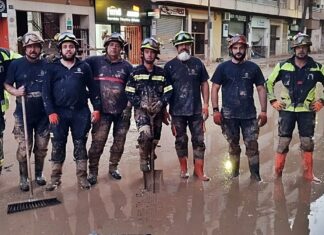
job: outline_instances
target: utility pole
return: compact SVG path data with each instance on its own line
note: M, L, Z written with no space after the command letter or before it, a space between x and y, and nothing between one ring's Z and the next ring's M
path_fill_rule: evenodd
M207 41L207 65L210 65L211 61L210 60L210 49L211 41L210 43L211 37L211 19L210 14L211 16L210 7L210 0L208 0L208 15L207 32L207 38L208 36Z

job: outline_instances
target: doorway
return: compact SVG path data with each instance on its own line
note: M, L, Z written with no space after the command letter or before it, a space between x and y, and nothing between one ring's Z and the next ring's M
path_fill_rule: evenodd
M124 30L125 35L125 39L127 43L125 47L125 51L126 57L130 62L132 64L140 64L141 62L141 50L140 50L142 38L141 30L140 26L125 26Z
M206 58L205 57L205 22L197 21L193 21L192 24L192 33L194 38L194 42L192 50L192 54L202 59Z
M270 56L276 55L276 48L277 34L276 36L277 28L279 26L271 25L270 28Z

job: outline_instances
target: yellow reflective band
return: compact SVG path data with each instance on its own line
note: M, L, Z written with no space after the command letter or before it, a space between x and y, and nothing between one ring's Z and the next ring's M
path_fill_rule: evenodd
M6 61L10 59L6 53L2 52L1 53L1 54L3 58L4 61Z
M165 82L163 81L165 81L165 77L163 76L152 76L152 80L159 81Z
M283 70L288 71L295 71L295 67L290 63L287 63L283 64L283 66L279 69Z
M125 91L132 93L135 93L135 88L134 87L126 86Z
M170 85L166 87L164 87L164 93L168 92L169 91L173 90L173 87Z
M149 80L149 75L143 74L139 74L141 75L135 75L134 78L135 81L142 80Z

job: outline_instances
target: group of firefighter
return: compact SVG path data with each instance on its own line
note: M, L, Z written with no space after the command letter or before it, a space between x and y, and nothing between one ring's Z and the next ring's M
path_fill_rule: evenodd
M177 51L177 56L165 64L164 69L154 64L160 53L160 43L152 37L144 39L141 45L142 64L134 67L120 56L125 43L120 33L113 33L104 39L105 55L92 56L82 61L78 59L77 52L80 45L75 36L69 32L61 33L56 40L60 57L50 61L40 57L44 41L37 33L29 32L22 37L22 42L25 53L24 57L1 47L0 63L1 87L0 91L2 110L0 117L0 175L3 164L3 134L5 127L4 113L7 105L4 90L16 97L16 108L13 115L15 119L13 134L18 143L17 156L20 178L19 188L23 191L29 191L29 183L26 153L35 153L35 183L41 186L46 185L46 190L51 191L61 184L62 169L66 156L66 146L69 132L71 132L74 147L73 156L76 163L76 172L79 188L88 189L97 183L99 160L104 151L109 132L112 126L113 143L110 148L110 153L108 174L117 181L122 178L118 165L123 154L133 108L134 117L139 134L138 140L140 160L140 171L147 172L151 170L151 158L157 159L155 151L161 136L162 123L168 125L171 120L171 131L175 138L175 147L180 165L180 178L188 178L188 142L187 127L189 127L193 151L194 174L199 180L206 181L211 179L204 174L205 143L204 139L205 123L209 115L209 100L211 96L214 123L220 126L223 134L229 144L228 154L232 167L230 176L234 178L239 175L241 148L239 143L241 131L243 137L252 180L261 181L259 168L260 162L258 142L259 128L267 124L267 100L279 113L278 129L279 141L275 156L275 176L281 178L296 122L299 132L304 178L310 181L320 181L313 175L313 163L315 115L324 105L324 97L319 98L315 92L317 82L324 84L324 67L315 61L308 55L312 44L308 35L299 32L292 40L291 47L294 51L294 55L286 61L278 63L266 82L258 65L245 59L248 46L245 36L237 34L228 39L228 48L232 59L218 65L211 79L212 87L210 92L208 73L202 61L190 54L194 39L189 32L179 31L172 41ZM52 169L50 180L46 182L42 172L50 138L52 145L51 161ZM282 81L282 90L280 98L276 98L274 90L275 84ZM255 87L260 104L260 111L258 116L253 96ZM91 129L92 142L88 152L85 145ZM27 121L27 144L25 139L24 117ZM89 98L92 105L92 113L88 105Z

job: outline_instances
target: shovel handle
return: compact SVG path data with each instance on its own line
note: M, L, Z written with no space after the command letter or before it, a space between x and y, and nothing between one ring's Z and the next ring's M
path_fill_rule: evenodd
M21 96L22 109L23 117L24 134L25 138L26 152L27 163L28 169L28 176L30 191L30 196L32 199L33 195L32 179L31 168L30 158L29 147L28 140L29 140L28 136L27 121L26 109L25 98L24 96Z

